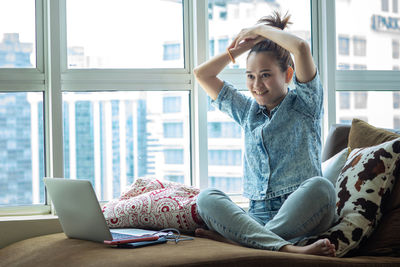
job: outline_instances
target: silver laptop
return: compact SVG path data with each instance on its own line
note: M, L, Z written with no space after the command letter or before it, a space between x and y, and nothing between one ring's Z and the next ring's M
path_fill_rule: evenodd
M107 225L100 206L90 181L86 180L74 180L59 178L44 178L45 185L52 200L61 225L64 232L69 238L74 238L102 242L106 240L121 239L125 239L132 235L137 236L149 235L157 233L157 231L153 231L129 228L121 229L114 229L110 230Z

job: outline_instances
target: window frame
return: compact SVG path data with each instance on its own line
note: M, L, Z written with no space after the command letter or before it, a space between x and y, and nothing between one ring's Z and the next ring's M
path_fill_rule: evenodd
M207 60L209 56L208 17L208 1L196 0L198 1L183 0L184 68L164 69L67 69L66 0L36 0L36 69L0 69L0 92L42 92L44 96L45 172L46 177L64 177L63 161L64 163L62 131L62 92L109 91L111 87L114 91L138 91L143 90L156 91L161 90L188 91L190 96L190 142L191 166L190 170L191 184L201 189L207 187L208 179L208 158L207 121L208 101L207 96L195 79L192 71L194 67ZM383 77L381 72L350 71L336 71L335 55L326 51L336 51L335 16L335 1L310 0L311 18L312 51L315 62L318 67L325 92L324 100L325 116L323 128L325 136L330 125L335 124L335 90L349 89L353 84L360 90L377 84L386 89L393 89L400 80L393 75L391 71L385 72ZM0 207L0 216L30 214L51 214L51 199L47 196L45 205L31 205L20 207ZM219 76L245 88L245 69L226 69ZM359 82L363 79L367 79L362 86Z
M36 32L35 39L36 67L32 68L0 68L0 93L33 92L41 92L43 96L43 107L45 107L46 95L45 59L44 48L46 46L44 24L46 12L43 0L35 0L35 30ZM51 210L50 206L46 202L44 205L40 204L9 206L0 207L0 216L21 215L28 215L49 214ZM45 158L44 165L46 174L50 166ZM44 122L44 132L46 137L47 128ZM43 116L45 117L46 109L44 109ZM46 145L44 149L46 156ZM43 142L46 143L47 139Z
M329 98L327 106L328 108L327 113L329 114L328 125L336 124L336 110L335 97L334 93L337 91L360 91L364 92L373 91L400 91L398 85L400 81L400 77L398 70L340 70L336 69L336 53L332 53L331 58L327 58L328 72L329 80L331 80L331 86L327 87L333 92L329 92ZM329 40L336 36L336 1L326 1L327 23L327 27L331 27L327 32ZM337 51L334 43L328 44L329 51Z

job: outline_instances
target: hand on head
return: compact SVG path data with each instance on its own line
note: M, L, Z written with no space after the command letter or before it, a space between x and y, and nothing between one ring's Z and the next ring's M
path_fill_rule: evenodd
M252 36L245 36L243 37L239 34L232 42L228 47L229 50L234 51L239 51L239 53L242 53L248 50L249 50L255 45L266 38L263 37L258 35Z

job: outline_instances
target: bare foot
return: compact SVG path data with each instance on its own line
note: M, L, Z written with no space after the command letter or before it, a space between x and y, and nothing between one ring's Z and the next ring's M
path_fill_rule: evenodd
M286 252L315 255L326 256L335 257L336 253L335 246L331 244L329 240L325 238L326 239L321 239L309 245L301 247L299 246L287 245L281 248L280 251L285 252Z
M229 243L230 244L239 245L239 244L224 237L218 233L210 230L207 230L202 228L198 228L195 230L195 234L196 236L210 239L221 242Z

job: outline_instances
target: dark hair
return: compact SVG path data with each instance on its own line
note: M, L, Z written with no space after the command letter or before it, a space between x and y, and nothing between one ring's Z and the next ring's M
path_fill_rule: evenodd
M288 51L274 42L268 39L266 39L256 44L249 52L248 57L252 53L267 52L271 52L275 57L282 72L286 71L288 69L288 65L294 69L294 64L289 51ZM263 17L257 21L257 24L263 24L279 28L283 30L290 24L289 20L291 16L286 13L282 19L280 13L276 11L271 15Z

